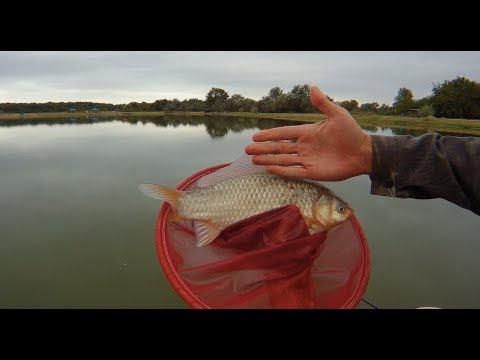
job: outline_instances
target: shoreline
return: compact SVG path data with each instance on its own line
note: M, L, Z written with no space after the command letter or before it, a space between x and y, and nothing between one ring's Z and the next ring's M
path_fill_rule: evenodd
M210 117L221 116L259 118L278 120L282 120L299 121L313 123L323 120L327 117L322 114L273 113L249 113L245 112L223 113L183 112L113 112L84 113L86 112L71 113L67 112L55 113L28 113L24 114L22 119L18 113L0 113L0 120L19 121L27 119L46 118L73 117L82 117L127 116L206 116ZM351 114L360 126L372 126L424 130L428 132L435 132L433 131L465 134L480 135L480 120L408 117L359 114Z
M463 134L480 135L480 120L474 119L471 120L465 119L430 118L408 117L404 117L392 115L379 115L355 114L351 114L360 126L382 127L395 128L400 128L416 130L424 130L427 132L445 132ZM313 123L320 121L325 120L326 116L322 114L297 114L263 113L219 113L219 115L228 116L235 116L295 121L301 121Z

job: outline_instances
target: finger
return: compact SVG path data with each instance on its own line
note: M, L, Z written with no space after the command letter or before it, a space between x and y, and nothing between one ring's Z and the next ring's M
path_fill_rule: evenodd
M283 154L278 155L258 155L254 156L252 160L255 165L279 165L283 166L302 165L301 159L297 155Z
M308 178L308 172L305 168L296 166L282 166L272 165L267 167L267 171L272 174L280 176L292 177L301 178Z
M337 110L336 105L331 102L320 90L317 86L312 86L310 90L310 95L312 104L320 111L328 116L333 115L336 111Z
M297 143L275 142L270 142L268 143L264 143L252 144L248 145L245 149L246 153L250 155L273 154L285 154L296 153L297 149Z
M305 130L305 126L312 126L310 125L299 125L295 126L291 126L281 127L264 130L258 132L253 135L253 141L258 142L270 141L281 140L290 140L297 139Z

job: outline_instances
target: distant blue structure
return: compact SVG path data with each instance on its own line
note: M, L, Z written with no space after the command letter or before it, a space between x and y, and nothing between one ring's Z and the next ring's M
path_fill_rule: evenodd
M76 112L76 109L75 108L71 108L70 107L69 112Z
M93 112L97 112L100 110L97 108L92 108L91 111Z

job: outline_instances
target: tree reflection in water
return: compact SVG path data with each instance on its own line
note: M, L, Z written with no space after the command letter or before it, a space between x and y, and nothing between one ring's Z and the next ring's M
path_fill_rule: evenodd
M0 121L0 127L23 126L50 125L49 126L62 124L76 126L74 125L101 123L116 121L133 125L142 124L153 124L160 127L199 126L205 126L206 131L212 139L220 139L227 135L229 131L235 133L239 133L248 129L264 129L281 126L298 125L304 123L295 121L281 120L263 119L243 117L219 116L197 116L175 115L164 115L162 116L150 116L106 117L77 117L72 120L72 117L60 118L36 118L22 120L21 122L13 120L6 120Z
M134 125L139 123L146 124L153 124L160 127L199 126L205 126L205 130L212 139L220 139L226 136L228 132L239 133L248 129L257 129L259 130L282 126L287 126L304 124L305 122L259 118L240 117L215 115L211 116L173 115L167 114L156 116L104 116L76 117L42 118L22 119L22 121L12 120L0 120L0 127L48 125L52 126L62 124L73 126L84 124L93 124L117 121ZM405 135L420 136L428 131L424 129L419 129L393 128L367 125L361 127L370 134L387 135ZM444 135L465 136L471 136L455 133L439 132Z

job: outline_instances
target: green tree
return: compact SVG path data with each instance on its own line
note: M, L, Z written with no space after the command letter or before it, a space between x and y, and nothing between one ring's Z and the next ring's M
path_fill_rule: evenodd
M245 98L245 99L243 102L242 106L246 112L252 112L252 109L257 106L257 101L254 100L249 98Z
M282 94L283 96L283 91L282 89L278 87L273 87L269 92L268 96L271 100L276 101Z
M275 106L275 105L272 99L267 95L268 96L264 96L257 102L258 110L261 112L269 113L274 112Z
M440 117L455 118L465 118L467 119L480 118L480 83L468 79L464 77L457 77L456 79L434 84L432 98L431 98L433 107L435 110L436 116Z
M144 111L147 112L152 110L151 105L150 103L146 103L144 100L143 102L139 104L139 109L140 111Z
M193 98L188 100L188 111L204 111L206 107L205 103L203 100L195 98Z
M169 112L178 111L180 106L180 101L176 98L172 100L168 102L168 103L164 109L165 112Z
M228 93L224 90L220 88L216 88L214 87L207 93L205 102L208 108L213 108L214 106L217 108L225 107L224 105L226 101L227 101L229 97ZM217 103L221 103L223 105L216 105Z
M432 101L431 97L428 96L417 100L415 100L415 104L414 107L418 109L422 108L425 105L429 105L433 102Z
M398 93L394 100L395 100L393 106L397 112L398 113L402 113L406 114L408 111L414 107L415 103L413 99L413 95L412 91L404 87L399 89Z
M382 104L379 108L377 112L381 115L390 115L394 114L394 109L386 104Z
M284 113L288 112L289 108L288 109L289 104L289 100L287 95L282 93L275 99L274 104L274 111L278 113ZM301 106L303 106L302 103Z
M358 102L355 100L346 100L338 103L338 105L344 108L348 111L351 112L355 110L358 110Z
M302 113L309 112L313 112L315 108L311 105L310 96L310 89L308 85L304 84L305 85L295 85L292 89L287 95L288 112L293 112Z
M161 99L163 100L156 100L152 105L152 109L156 111L163 111L169 102L169 100L165 99Z
M367 112L377 112L378 108L379 108L379 104L377 102L374 102L370 103L365 103L360 106L360 110Z
M226 103L224 102L216 101L218 102L215 102L211 109L212 109L213 112L222 112L227 111L226 107Z
M242 95L238 94L234 94L227 100L225 104L226 106L226 111L233 112L237 112L241 108L244 103L245 99Z
M284 93L282 89L278 87L275 87L270 90L268 95L263 97L262 98L259 103L259 108L260 106L262 112L272 112L276 113L283 112L288 112L289 105L289 101L288 96Z

